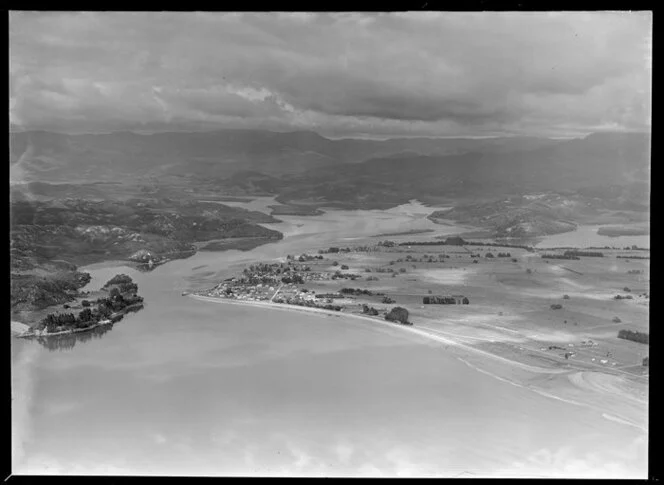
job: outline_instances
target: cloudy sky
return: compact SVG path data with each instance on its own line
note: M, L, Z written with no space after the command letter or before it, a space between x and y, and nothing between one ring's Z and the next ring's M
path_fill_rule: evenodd
M266 128L280 131L310 129L328 136L483 136L501 134L531 134L549 136L568 136L603 130L644 130L650 126L652 17L650 13L448 13L442 12L346 14L264 13L215 13L11 12L10 17L10 123L21 128L74 132L209 130L224 128Z

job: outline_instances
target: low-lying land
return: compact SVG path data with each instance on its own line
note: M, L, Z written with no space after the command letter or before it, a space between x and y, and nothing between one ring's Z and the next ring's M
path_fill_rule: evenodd
M618 331L647 332L649 299L647 262L619 259L638 252L630 249L604 249L600 258L596 251L574 250L575 259L562 262L544 260L536 247L502 247L495 241L461 241L452 239L449 244L429 245L423 238L420 244L396 239L344 247L312 248L316 255L305 254L252 265L241 274L197 294L228 301L293 306L384 320L398 306L408 311L407 322L425 333L446 338L484 352L530 365L566 370L598 370L635 379L647 374L647 346L618 337ZM629 286L632 299L617 301L613 296Z

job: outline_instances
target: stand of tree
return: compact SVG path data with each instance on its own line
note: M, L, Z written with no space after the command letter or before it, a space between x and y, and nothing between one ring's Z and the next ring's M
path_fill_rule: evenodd
M412 325L412 323L408 321L409 313L405 308L401 307L395 307L386 314L385 318L387 321L396 322L406 325Z
M497 243L477 241L466 241L465 243L466 245L475 246L502 247L500 248L512 248L523 249L529 251L533 251L533 248L529 246L505 243Z
M105 284L103 288L107 289L114 286L118 288L121 293L137 293L138 287L128 275L122 274L118 274L112 278Z
M340 291L341 294L347 294L360 296L362 295L366 295L370 296L374 293L369 290L365 289L353 288L342 288Z
M370 307L366 304L363 304L362 309L363 307L363 312L361 313L375 316L379 314L379 312L376 308L372 307Z
M594 257L604 257L604 254L600 252L588 251L572 250L570 251L565 251L565 255L573 256Z
M618 332L618 338L629 340L645 344L649 344L649 334L641 332L623 329Z
M275 302L280 303L286 303L292 305L307 307L314 308L324 309L336 311L340 311L344 308L342 306L329 304L320 305L312 301L300 301L302 300L290 301L285 302L281 299L275 299Z
M341 273L341 271L336 271L331 277L332 280L341 279L349 279L354 280L361 277L360 276L360 275L348 273Z
M447 245L446 241L440 240L436 240L438 241L414 241L404 242L397 244L400 246L428 246Z
M295 284L304 284L304 280L302 276L298 274L294 274L290 276L285 276L281 278L281 281L286 284L292 283Z
M544 253L540 256L544 259L554 259L575 260L580 260L580 258L576 256L570 254L564 253L566 254L552 254Z
M453 297L447 296L443 297L437 296L424 296L423 299L423 304L457 304L457 299ZM467 297L462 298L462 304L469 304L469 301Z

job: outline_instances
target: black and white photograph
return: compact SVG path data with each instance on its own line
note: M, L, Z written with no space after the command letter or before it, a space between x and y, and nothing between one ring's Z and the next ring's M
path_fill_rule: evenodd
M649 337L653 11L394 11L390 12L222 11L9 11L9 111L11 476L182 477L507 478L652 479L649 456Z

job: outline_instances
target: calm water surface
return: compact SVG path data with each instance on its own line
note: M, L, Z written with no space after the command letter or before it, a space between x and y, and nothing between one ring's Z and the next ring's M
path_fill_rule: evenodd
M315 243L324 244L381 230L412 229L419 216L357 211L361 214L327 214L318 218L290 218L279 228L288 234L283 241L247 252L199 253L190 259L171 262L149 273L102 265L90 267L92 286L99 286L120 271L134 277L147 303L143 311L128 316L98 338L50 349L35 342L12 340L13 382L14 474L107 474L389 476L401 475L432 476L519 474L578 476L645 476L644 438L632 428L603 419L600 413L551 399L474 371L439 346L401 332L348 319L202 302L180 296L181 290L203 285L204 280L226 274L239 262L277 257Z
M535 245L538 247L562 247L566 246L575 247L604 247L606 246L620 248L635 245L642 248L650 248L650 236L648 235L611 237L597 234L597 230L602 227L612 226L605 224L603 225L581 225L574 231L542 237L540 241ZM635 227L643 227L643 224L636 224Z

